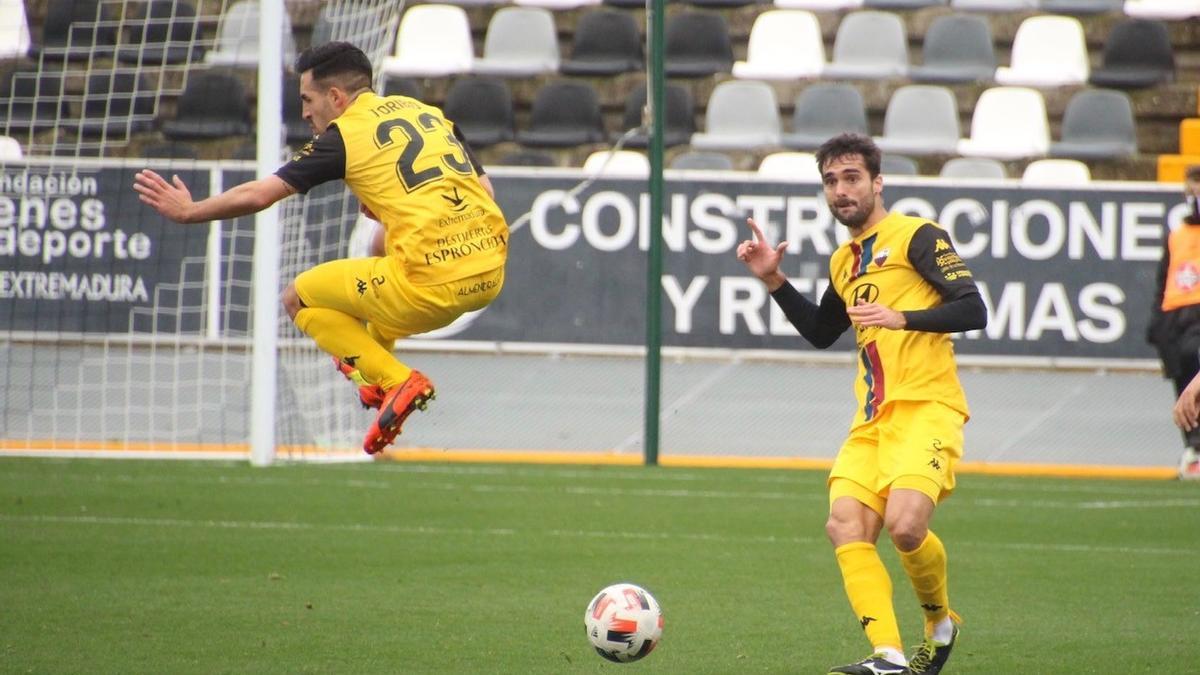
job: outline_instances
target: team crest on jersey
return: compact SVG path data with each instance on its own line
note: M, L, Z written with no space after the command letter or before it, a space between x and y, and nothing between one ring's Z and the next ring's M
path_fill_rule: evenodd
M886 261L890 253L890 248L884 248L875 255L872 260L877 267L882 267Z
M1192 291L1200 282L1200 271L1195 264L1189 261L1183 264L1175 276L1175 283L1178 288L1183 291Z

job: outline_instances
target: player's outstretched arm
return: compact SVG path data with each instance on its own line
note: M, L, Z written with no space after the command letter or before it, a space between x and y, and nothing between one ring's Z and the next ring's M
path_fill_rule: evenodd
M1180 395L1173 409L1173 415L1176 425L1186 432L1197 428L1200 415L1200 373L1189 382Z
M140 201L147 204L164 216L179 223L194 223L236 217L258 212L295 192L286 182L274 175L244 183L222 193L197 202L193 200L190 191L182 180L174 175L170 183L154 171L144 169L135 176L134 190L138 192Z
M787 279L779 270L779 265L784 251L789 244L785 241L773 247L768 243L761 229L752 218L747 218L747 222L752 231L753 238L742 241L738 246L736 252L737 258L744 263L751 273L764 282L770 292L776 291L786 283Z

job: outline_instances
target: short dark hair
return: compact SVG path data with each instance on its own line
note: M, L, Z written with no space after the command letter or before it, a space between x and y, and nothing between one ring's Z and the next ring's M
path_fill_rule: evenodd
M1185 179L1193 181L1200 181L1200 164L1188 165L1185 171Z
M835 159L850 155L860 155L863 159L871 179L879 175L881 170L881 151L871 138L863 134L851 133L843 133L828 140L819 147L816 153L816 160L819 172L823 175L826 164Z
M371 86L373 74L370 61L362 50L348 42L330 42L304 50L297 58L295 64L296 73L300 74L311 70L313 80L324 82L333 79L337 80L336 84L348 90L353 91Z

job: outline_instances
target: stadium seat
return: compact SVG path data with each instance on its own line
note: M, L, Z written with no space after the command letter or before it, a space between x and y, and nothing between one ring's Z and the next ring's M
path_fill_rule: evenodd
M871 9L896 10L913 10L928 7L945 6L949 0L864 0L863 7Z
M176 140L221 138L249 134L251 130L250 110L243 85L236 76L217 72L197 72L190 76L178 102L176 118L163 123L162 130L166 138Z
M602 0L604 5L616 8L625 9L644 9L646 5L646 0Z
M1086 164L1078 160L1064 159L1041 159L1032 162L1026 166L1021 179L1022 185L1043 186L1047 187L1056 186L1068 186L1085 185L1091 181L1090 172Z
M951 90L945 87L933 85L908 85L895 90L889 102L884 119L883 136L876 139L878 146L886 153L892 152L922 155L955 153L961 134L956 98Z
M781 133L780 117L774 89L764 82L740 80L728 80L717 84L709 98L706 110L705 131L692 134L691 147L701 150L741 150L775 146L779 145Z
M384 58L382 71L389 76L421 76L432 77L471 72L474 61L474 48L466 11L461 7L443 4L411 5L402 16L398 32L394 55Z
M813 153L790 151L770 153L761 159L756 172L758 176L768 178L812 182L821 182L821 176Z
M904 25L897 13L863 10L850 13L842 19L835 38L831 62L825 66L822 77L826 79L886 79L902 77L906 74L908 66L908 51ZM863 36L870 36L869 41Z
M513 4L520 6L537 7L557 11L568 10L599 5L602 0L512 0ZM499 0L492 0L493 3Z
M0 161L22 159L23 153L20 143L12 137L0 135Z
M854 9L860 8L863 4L863 0L775 0L774 4L777 8L784 9L803 9L813 11L832 11Z
M397 95L404 96L420 100L423 95L422 87L416 79L408 77L387 77L383 87L383 92L385 96Z
M925 34L922 50L924 61L922 65L909 66L909 76L915 81L947 83L961 83L991 81L996 69L996 58L990 26L986 19L977 15L953 14L940 16L933 20Z
M584 14L580 18L573 36L571 58L560 62L560 72L565 75L586 76L604 76L639 70L644 66L643 43L636 21L631 13L605 9L598 9Z
M213 48L205 54L204 60L208 65L237 67L256 68L259 60L259 3L255 0L240 0L228 7L218 23L217 34ZM282 57L284 65L289 67L294 63L296 56L296 47L288 11L282 11Z
M679 84L666 83L664 94L665 102L663 140L665 148L687 144L696 130L694 115L695 103L689 89ZM614 139L623 135L626 130L641 127L643 112L646 104L647 90L644 82L633 89L627 97L625 105L622 128L613 135ZM643 130L627 139L625 144L631 147L647 147L649 143L649 135Z
M650 164L648 158L639 152L627 150L612 151L608 150L602 150L591 153L586 159L583 165L583 169L588 176L623 177L645 178L649 176L650 170Z
M142 156L148 158L158 158L173 159L194 160L199 159L199 155L194 145L177 141L167 141L165 142L155 143L144 146L141 151Z
M542 167L553 168L558 166L558 162L554 156L546 152L527 150L520 150L508 154L500 158L497 164L503 166L532 167Z
M951 0L951 7L957 10L1000 13L1013 12L1036 9L1038 0Z
M502 80L489 77L467 77L456 81L449 87L443 107L444 115L461 130L472 147L483 147L515 139L515 122L512 95L508 85Z
M792 132L783 135L781 144L790 149L815 149L831 137L844 132L867 134L868 128L864 101L859 91L850 84L821 82L807 87L796 98L793 111Z
M1122 11L1124 0L1040 0L1039 9L1044 12L1054 14L1080 15L1091 14L1099 14Z
M201 45L202 31L199 26L195 8L186 1L153 0L144 6L137 18L129 26L124 44L129 45L120 47L117 53L118 60L127 63L140 63L148 65L182 63L203 57L204 49Z
M668 77L705 77L720 72L730 72L733 63L732 46L727 23L721 14L686 11L666 18L664 48L665 72Z
M918 165L915 159L903 155L884 153L881 159L881 174L896 176L914 176L919 175Z
M1055 157L1066 157L1084 159L1109 159L1135 156L1137 152L1137 137L1132 103L1127 95L1119 91L1099 89L1081 90L1073 95L1066 107L1062 119L1061 131L1062 141L1051 144L1050 154Z
M110 10L110 5L99 0L49 0L47 4L41 43L31 48L50 62L65 60L81 60L111 58L117 36Z
M10 134L14 130L39 131L56 128L69 114L69 107L64 96L64 79L60 71L39 71L32 65L19 67L0 76L0 128Z
M24 4L24 0L0 0L0 59L7 59L20 58L27 55L31 46L31 38Z
M949 160L942 166L939 177L948 178L985 179L1005 179L1007 175L1004 165L997 160L985 158L956 157Z
M78 129L81 134L89 136L106 136L113 139L126 138L130 134L154 129L157 91L146 78L131 73L103 70L87 76L82 116L78 122L67 125Z
M724 171L734 170L733 160L726 154L719 152L697 151L689 151L680 154L671 161L669 168L675 170L691 170Z
M1074 17L1043 15L1026 18L1019 26L1013 41L1010 67L998 67L994 78L998 84L1043 87L1051 87L1086 83L1089 73L1089 61L1082 23Z
M482 58L475 60L473 69L475 73L504 76L524 77L557 72L559 63L559 49L554 18L550 11L542 7L503 7L494 14L489 22L485 38Z
M1131 17L1176 20L1200 16L1200 0L1126 0L1124 7L1124 13Z
M802 10L767 10L758 15L751 29L747 45L747 60L733 63L732 76L743 79L788 79L818 77L824 67L825 55L820 25L813 13Z
M523 145L545 147L565 147L602 142L606 139L598 94L590 85L580 82L557 81L546 84L537 91L532 105L529 128L518 132L517 141Z
M1175 59L1166 24L1159 20L1141 19L1129 19L1117 24L1113 29L1106 40L1101 67L1092 71L1090 81L1093 85L1123 88L1135 88L1150 87L1173 80L1175 73Z
M975 104L970 137L960 141L958 145L959 155L1011 159L1045 155L1049 148L1049 128L1044 100L1040 92L1034 89L1019 87L994 87L984 91Z

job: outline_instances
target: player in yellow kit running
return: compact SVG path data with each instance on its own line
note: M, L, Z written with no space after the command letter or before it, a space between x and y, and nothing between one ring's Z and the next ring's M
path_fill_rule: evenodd
M393 441L408 415L434 397L434 386L425 376L397 360L391 352L396 339L446 326L462 314L486 307L502 290L508 240L508 225L493 198L492 186L459 131L438 109L405 96L378 96L372 89L372 68L364 52L346 42L333 42L306 50L297 59L303 115L318 135L277 172L197 202L177 176L170 183L149 169L138 173L134 187L141 200L177 222L203 222L255 213L294 193L304 193L320 183L341 179L359 199L365 212L385 227L384 256L326 262L302 273L283 291L283 305L297 326L337 360L344 375L360 384L360 401L380 410L364 440L364 450L376 454Z
M787 242L772 247L752 219L749 223L755 238L741 242L736 254L762 282L798 332L817 348L826 348L853 325L858 349L857 407L848 437L837 456L828 480L830 513L826 526L852 607L875 652L857 663L832 668L830 674L873 675L940 672L956 640L958 618L948 605L946 548L928 527L935 508L955 487L954 468L962 453L962 429L969 412L957 374L950 333L983 328L987 311L972 277L944 230L927 220L886 212L882 203L881 153L869 137L847 133L828 140L816 153L826 199L835 218L849 229L851 238L830 256L830 285L817 305L802 296L778 269ZM888 574L876 549L877 538L885 526L924 611L925 639L909 660L903 652Z

